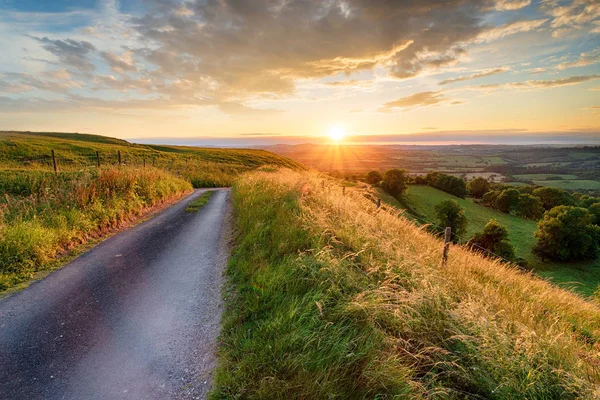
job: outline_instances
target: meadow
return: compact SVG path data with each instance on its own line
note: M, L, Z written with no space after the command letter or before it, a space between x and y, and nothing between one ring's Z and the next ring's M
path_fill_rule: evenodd
M451 245L448 263L441 267L442 242L386 206L378 210L374 202L377 194L359 186L346 188L342 197L339 182L314 173L284 170L277 172L255 172L245 175L233 188L237 232L236 245L227 271L230 287L227 294L216 381L211 399L307 399L476 398L585 399L597 397L600 380L597 364L597 342L600 338L600 314L596 305L520 270Z
M263 150L225 149L137 145L122 140L94 135L61 133L0 132L0 292L24 284L49 270L59 267L85 246L138 219L149 212L190 192L193 187L210 187L229 186L243 173L264 165L270 165L302 168L297 163ZM52 155L54 149L58 172L54 173ZM201 198L208 201L209 193Z
M598 287L600 280L600 260L572 263L560 263L547 260L543 262L532 253L532 249L536 242L534 233L537 229L537 222L516 216L507 214L475 203L471 198L461 199L439 190L428 186L418 185L410 185L408 190L401 198L403 204L398 204L401 208L406 208L419 218L420 223L424 221L431 223L436 223L437 219L434 208L436 204L449 199L457 201L464 210L469 222L465 240L471 237L477 232L482 231L486 223L491 219L495 219L508 228L510 240L517 252L517 256L527 260L527 267L532 269L541 276L551 279L555 283L571 288L587 296L592 295ZM385 199L389 202L389 198Z

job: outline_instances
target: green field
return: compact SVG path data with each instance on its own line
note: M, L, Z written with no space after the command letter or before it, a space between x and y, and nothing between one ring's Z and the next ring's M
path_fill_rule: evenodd
M551 178L559 177L566 180L576 180L578 176L566 174L523 174L521 175L515 175L514 177L519 180L534 181L545 181Z
M530 265L539 275L550 278L555 282L574 287L579 292L585 295L592 295L600 281L600 260L578 263L559 263L543 262L532 254L532 248L536 241L534 233L537 229L537 222L506 214L474 203L472 199L461 199L439 190L428 186L411 185L401 200L408 206L418 213L420 217L429 222L436 222L434 206L443 200L452 199L458 202L464 210L469 222L467 233L467 237L471 237L475 232L480 231L490 219L495 219L508 228L511 241L517 251L517 256L526 259Z
M600 189L600 181L590 180L545 180L543 181L534 181L534 184L542 186L546 186L551 187L568 190L596 189Z

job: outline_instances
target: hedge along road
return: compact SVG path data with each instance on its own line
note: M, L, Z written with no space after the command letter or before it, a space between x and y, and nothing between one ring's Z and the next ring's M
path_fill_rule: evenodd
M196 213L186 213L184 208L204 191L200 190L151 219L131 229L115 235L54 273L13 296L0 300L0 399L171 399L204 398L211 383L211 374L215 364L216 338L219 332L222 304L220 292L223 271L229 255L227 244L230 210L228 189L219 189L207 204Z

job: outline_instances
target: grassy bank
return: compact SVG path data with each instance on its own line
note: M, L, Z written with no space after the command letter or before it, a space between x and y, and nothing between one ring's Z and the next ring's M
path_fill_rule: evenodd
M107 230L117 228L151 208L189 192L193 189L188 182L162 170L151 168L144 169L122 167L86 170L55 175L45 171L0 171L0 191L3 195L0 199L0 291L34 277L35 273L54 266L59 256L92 237L100 235Z
M15 170L35 170L52 171L53 165L51 151L54 150L59 171L66 172L79 171L86 168L96 168L99 161L101 166L113 166L118 164L120 154L122 164L129 166L151 166L169 171L188 180L197 188L231 186L236 178L243 173L264 165L292 168L303 168L299 164L291 160L263 150L255 149L228 149L175 146L144 145L131 143L124 140L96 135L69 133L25 132L0 132L0 169Z
M358 189L346 189L346 196L339 196L339 187L321 189L321 176L286 171L278 173L257 172L246 176L233 188L238 238L227 272L232 289L225 310L218 371L212 399L432 398L543 399L594 398L600 381L596 344L600 336L600 313L597 306L539 279L452 246L447 267L440 268L442 243L391 211L380 210Z
M461 199L439 190L428 186L416 185L411 185L406 193L401 199L403 203L401 207L415 213L425 221L437 223L437 219L435 211L435 205L445 200L451 199L457 201L464 210L469 222L466 237L470 238L477 232L482 231L486 223L491 219L495 219L508 228L510 240L517 252L517 256L526 259L529 267L542 276L549 278L556 282L571 288L587 296L591 296L597 288L600 281L600 260L570 263L553 262L548 260L543 262L531 252L536 242L534 233L537 229L537 222L511 215L474 203L472 199Z

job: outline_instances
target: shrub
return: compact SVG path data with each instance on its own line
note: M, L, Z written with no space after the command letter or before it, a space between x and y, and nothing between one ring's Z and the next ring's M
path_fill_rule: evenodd
M519 206L520 194L518 190L511 188L502 191L498 196L496 200L496 208L500 211L505 213L509 213L517 210Z
M459 237L465 234L468 223L467 217L464 215L464 211L456 201L452 200L445 200L435 206L435 211L438 219L442 227L450 227L454 234L453 236L455 243Z
M521 194L519 198L518 203L517 215L527 219L538 220L542 217L545 211L541 201L536 197L532 195L528 194Z
M547 212L538 224L538 231L534 234L538 240L533 252L541 257L559 261L587 260L596 258L600 249L600 227L592 224L594 218L590 212L583 208L568 206L558 206Z
M515 251L508 238L508 229L495 220L490 220L485 226L483 231L475 234L468 244L469 245L481 248L485 249L494 254L503 258L511 261L515 259ZM491 256L489 253L483 252L487 256Z
M488 192L482 197L483 204L488 207L495 208L496 206L496 201L501 191L493 190Z
M471 196L475 198L482 198L490 189L490 183L486 179L481 177L477 177L469 182L467 185L467 189L469 190Z
M540 199L544 208L547 210L549 210L555 207L563 205L571 206L575 205L575 199L567 192L561 189L548 187L541 187L534 190L532 194Z
M376 184L377 184L383 180L383 178L381 174L377 171L372 171L368 173L366 177L366 182L373 185Z
M382 186L384 190L393 196L397 196L401 194L406 190L407 186L407 178L405 170L393 169L386 172L384 176Z

